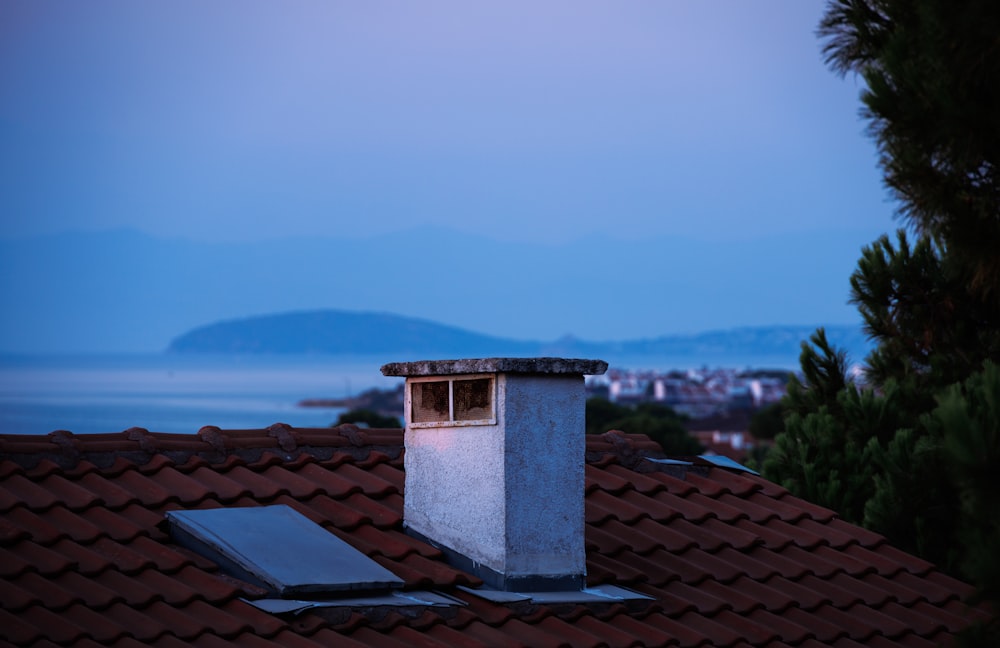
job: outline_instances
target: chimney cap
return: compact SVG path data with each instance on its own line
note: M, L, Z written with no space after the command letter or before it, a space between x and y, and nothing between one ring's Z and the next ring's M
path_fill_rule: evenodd
M507 357L451 360L427 360L384 364L381 368L381 373L386 376L437 376L484 373L534 374L559 375L601 375L609 368L607 362L600 360L558 358L552 357L530 358Z

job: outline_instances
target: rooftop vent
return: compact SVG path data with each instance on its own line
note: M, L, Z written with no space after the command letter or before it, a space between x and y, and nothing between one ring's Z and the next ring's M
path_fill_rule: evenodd
M474 573L495 589L522 592L581 590L585 574L584 526L585 375L602 374L608 369L604 361L554 358L491 358L485 359L430 361L387 364L381 368L384 375L406 377L405 407L406 431L404 520L408 531L445 550L461 567Z

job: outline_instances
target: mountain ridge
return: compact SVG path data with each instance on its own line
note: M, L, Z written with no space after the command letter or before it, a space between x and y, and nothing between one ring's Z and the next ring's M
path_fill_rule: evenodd
M848 278L865 237L842 232L773 236L745 242L692 240L675 237L653 237L637 241L586 238L563 244L504 242L445 229L426 228L365 239L295 238L239 243L214 243L162 238L131 230L73 233L0 241L0 304L10 316L0 319L0 350L11 352L156 352L182 331L250 313L276 313L330 308L354 311L390 311L424 317L515 339L553 339L569 331L592 340L651 337L659 334L781 322L855 323L859 316L850 306Z
M384 312L317 309L228 319L194 328L174 338L166 349L168 353L193 354L312 354L353 355L368 354L409 356L415 354L430 357L547 356L576 356L614 358L702 357L707 361L733 357L758 356L784 358L791 362L797 359L802 343L817 327L791 325L749 326L680 335L674 334L642 339L611 341L590 341L568 336L551 341L524 340L487 335L430 320ZM869 347L859 326L824 326L832 343L845 349L854 360L862 360Z

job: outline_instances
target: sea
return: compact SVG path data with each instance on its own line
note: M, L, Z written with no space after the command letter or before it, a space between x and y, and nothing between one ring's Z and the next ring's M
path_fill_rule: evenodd
M325 427L334 424L344 409L335 407L307 407L299 404L303 399L333 399L354 396L370 388L392 388L403 379L382 377L379 366L393 359L366 357L231 355L116 354L112 355L0 355L0 434L45 434L59 429L79 433L118 432L139 426L153 432L194 433L207 424L226 429L260 429L279 422L296 427Z
M210 355L157 354L65 355L22 355L0 354L0 434L45 434L58 430L85 433L120 432L136 426L152 432L195 433L208 424L224 429L261 429L280 422L296 427L326 427L334 424L345 408L301 406L301 401L309 399L343 399L373 388L392 389L403 379L382 376L379 367L400 357L301 355ZM661 370L712 365L724 367L793 368L792 358L749 356L738 358L714 358L707 362L700 358L607 358L612 367Z

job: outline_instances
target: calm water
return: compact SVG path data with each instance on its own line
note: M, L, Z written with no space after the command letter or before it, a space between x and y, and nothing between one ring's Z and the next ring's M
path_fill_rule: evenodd
M333 424L343 410L335 408L306 408L297 405L304 398L343 398L373 387L392 388L402 379L383 377L378 370L383 363L402 360L398 357L258 356L180 356L152 354L146 355L28 356L0 355L0 434L44 434L61 429L76 433L117 432L136 426L157 432L194 433L207 424L230 429L264 428L279 421L297 427L321 427ZM660 369L695 367L703 364L714 366L790 368L789 359L767 357L715 359L704 362L700 358L605 358L615 367Z
M381 377L379 366L392 359L289 356L194 357L159 355L87 356L0 356L0 433L44 434L61 428L75 433L116 432L136 426L159 432L194 433L205 424L233 429L262 428L279 421L298 427L327 426L335 422L342 409L301 407L296 404L303 398L341 398L372 387L389 388L401 379Z

